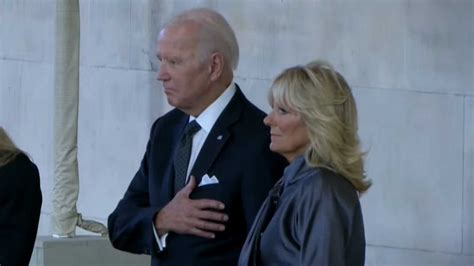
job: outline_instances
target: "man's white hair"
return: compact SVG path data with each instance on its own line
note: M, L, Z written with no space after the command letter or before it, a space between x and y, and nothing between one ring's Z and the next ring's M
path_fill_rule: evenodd
M201 32L199 32L201 56L207 58L211 53L216 52L222 53L226 61L231 66L233 70L237 69L239 58L239 49L237 40L233 30L227 21L222 15L215 11L207 8L197 8L188 10L176 16L169 22L167 26L179 24L183 22L190 21L196 22L201 26L200 28Z

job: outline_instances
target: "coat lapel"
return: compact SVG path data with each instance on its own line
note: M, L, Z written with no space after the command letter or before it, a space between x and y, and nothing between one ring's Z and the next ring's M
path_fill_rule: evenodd
M231 135L230 128L239 118L242 110L242 103L244 96L237 86L236 92L229 103L220 115L208 136L201 150L191 171L191 174L195 176L197 184L199 184L203 175L206 174L212 175L214 173L208 173L208 171L218 156L222 149L222 148L228 140Z

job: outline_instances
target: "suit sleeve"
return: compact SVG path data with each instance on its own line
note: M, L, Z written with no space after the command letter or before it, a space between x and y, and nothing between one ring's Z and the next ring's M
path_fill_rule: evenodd
M154 240L154 236L152 228L154 217L161 207L151 207L149 200L149 160L152 138L156 123L153 127L150 139L147 144L147 148L139 169L132 180L124 196L119 202L114 211L109 215L108 219L109 237L112 244L115 248L125 251L138 254L151 254L152 250L156 248L157 244Z
M255 218L263 202L267 196L269 191L281 176L284 168L287 164L285 160L280 156L270 151L268 147L268 142L262 142L246 159L243 164L245 168L241 192L243 210L246 224L246 232L249 232Z
M0 197L0 209L0 265L28 265L34 246L39 222L42 200L40 185L39 173L37 168L25 155L20 154L11 165L7 165L6 175L0 176L1 183L0 190L6 198Z

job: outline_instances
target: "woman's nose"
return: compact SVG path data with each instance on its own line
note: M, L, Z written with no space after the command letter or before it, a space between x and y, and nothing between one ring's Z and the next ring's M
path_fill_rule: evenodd
M263 120L263 122L266 126L270 126L271 122L271 119L272 113L268 114Z

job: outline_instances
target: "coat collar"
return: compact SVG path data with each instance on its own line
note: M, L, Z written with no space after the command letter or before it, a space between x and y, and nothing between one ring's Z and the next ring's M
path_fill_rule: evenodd
M283 176L284 187L286 187L300 180L301 179L306 178L308 174L313 172L314 170L319 171L319 168L315 168L310 166L306 163L305 155L301 155L297 157L285 168Z
M236 91L231 100L220 115L209 134L197 158L190 173L196 177L196 182L200 182L201 177L208 172L209 169L218 156L222 148L228 140L231 135L230 127L239 120L242 110L245 97L238 86L236 84Z

